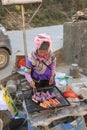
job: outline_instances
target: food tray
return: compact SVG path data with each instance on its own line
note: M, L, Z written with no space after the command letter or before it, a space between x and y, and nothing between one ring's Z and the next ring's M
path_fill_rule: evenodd
M68 101L63 95L59 89L55 86L48 86L44 88L39 88L37 91L41 92L39 91L47 92L45 91L53 92L55 92L53 93L57 95L56 99L57 98L60 103L61 104L56 105L58 106L53 106L48 108L44 108L40 106L40 103L36 103L33 101L32 100L33 91L32 90L28 90L27 92L28 96L24 93L24 97L25 103L27 110L29 113L38 112L49 109L62 108L63 107L70 106L70 103Z

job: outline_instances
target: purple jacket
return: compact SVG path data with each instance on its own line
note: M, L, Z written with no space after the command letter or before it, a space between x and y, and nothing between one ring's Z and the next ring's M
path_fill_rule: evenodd
M51 76L54 76L55 74L56 63L56 59L54 53L50 50L45 58L41 59L37 54L36 51L32 52L30 57L29 55L27 61L27 66L29 70L29 72L25 74L26 78L28 81L29 82L33 81L32 80L32 76L34 79L43 80L49 80Z

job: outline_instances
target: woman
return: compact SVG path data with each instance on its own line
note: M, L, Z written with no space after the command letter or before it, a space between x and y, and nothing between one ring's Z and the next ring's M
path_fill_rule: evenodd
M54 85L55 83L54 77L55 77L56 60L55 56L51 49L51 44L52 42L50 36L49 36L45 34L38 34L35 38L35 40L34 41L36 46L34 51L31 54L31 56L28 56L27 63L27 68L28 68L25 74L25 76L27 80L32 88L41 87L43 87L49 85Z

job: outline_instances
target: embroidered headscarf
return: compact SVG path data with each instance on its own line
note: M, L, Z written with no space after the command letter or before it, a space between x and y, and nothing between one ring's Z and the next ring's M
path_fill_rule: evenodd
M51 45L52 42L50 36L49 36L45 34L38 34L35 38L34 43L35 41L36 49L44 50L45 49L49 49Z

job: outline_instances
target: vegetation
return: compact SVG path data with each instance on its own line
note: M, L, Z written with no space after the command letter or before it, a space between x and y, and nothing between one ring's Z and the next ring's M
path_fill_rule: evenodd
M33 27L49 26L52 25L62 24L66 21L71 21L71 17L76 13L76 11L80 10L84 10L87 6L87 0L43 0L42 5L38 12L34 17L30 23L30 20L35 11L39 5L38 3L34 4L30 4L24 5L25 9L25 18L26 28ZM21 10L21 6L19 5L1 6L3 5L0 3L0 23L4 25L7 29L8 30L14 30L21 29L22 27L22 23Z

